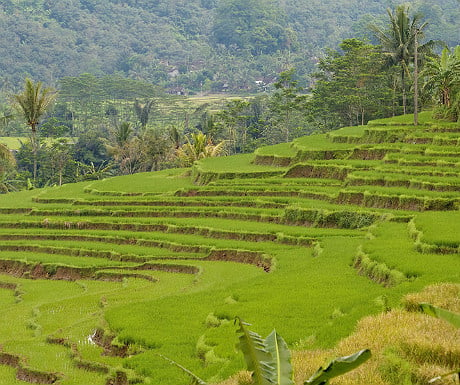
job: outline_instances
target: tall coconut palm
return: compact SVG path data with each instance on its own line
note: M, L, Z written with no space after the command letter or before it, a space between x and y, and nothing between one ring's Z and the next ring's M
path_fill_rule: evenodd
M42 82L33 83L33 80L26 78L23 92L15 95L13 95L13 101L15 106L22 115L27 124L31 129L31 141L34 159L33 174L34 183L37 175L37 154L38 150L37 133L37 127L41 119L46 112L55 100L57 93L51 88L42 88Z
M424 80L423 90L428 94L435 97L440 105L450 108L451 107L456 93L460 91L460 46L457 46L454 52L452 53L446 48L443 49L440 58L430 58L425 65L424 70L420 73Z
M406 77L410 77L409 65L413 61L416 41L424 37L424 30L427 25L427 22L421 23L422 16L418 13L411 18L409 15L409 7L406 5L398 5L394 12L389 9L387 10L390 20L390 26L386 29L382 29L372 24L371 28L380 42L384 52L387 57L388 66L399 65L403 104L403 113L406 114ZM418 50L421 52L427 51L435 43L431 41L427 43L418 45Z

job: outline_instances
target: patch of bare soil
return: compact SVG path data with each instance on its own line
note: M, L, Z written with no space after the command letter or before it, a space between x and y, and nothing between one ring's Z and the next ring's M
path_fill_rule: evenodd
M271 260L264 257L261 253L248 251L222 250L213 250L206 259L208 260L221 261L235 262L242 263L251 264L261 268L266 272L270 272L271 268Z
M33 384L53 384L57 382L60 378L58 374L54 373L44 372L31 369L27 368L23 366L22 361L20 357L15 355L3 352L0 352L0 365L4 365L12 367L17 369L16 376L17 379L23 381Z

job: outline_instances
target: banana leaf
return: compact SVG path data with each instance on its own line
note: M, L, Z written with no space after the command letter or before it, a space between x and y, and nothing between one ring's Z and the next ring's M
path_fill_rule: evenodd
M335 377L339 376L352 370L361 365L371 357L371 353L369 349L364 349L354 354L349 356L341 357L335 359L330 362L325 368L321 367L308 380L304 382L304 385L324 385L328 384L329 380Z
M292 380L293 375L291 363L290 362L291 358L291 354L286 343L282 337L274 330L265 340L267 349L271 354L273 360L273 364L275 371L275 375L273 379L272 377L272 382L277 385L293 385L294 383Z
M235 322L239 322L239 328L236 332L240 333L239 338L239 343L237 346L243 353L248 370L252 372L252 376L254 385L273 385L272 379L276 374L271 355L267 348L265 341L261 336L256 333L251 331L246 327L251 325L247 323L237 316Z
M424 313L437 318L440 318L450 323L455 326L455 327L460 328L460 314L449 311L432 305L427 303L423 303L419 305L421 309Z

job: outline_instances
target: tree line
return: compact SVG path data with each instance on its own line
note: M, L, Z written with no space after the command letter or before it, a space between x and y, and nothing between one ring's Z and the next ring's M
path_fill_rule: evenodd
M167 97L158 87L126 79L119 81L110 77L98 78L91 75L83 75L78 78L64 78L59 93L27 78L23 91L13 96L13 104L30 130L30 141L24 141L15 155L15 165L8 151L2 147L4 188L32 186L36 187L152 170L176 166L189 166L202 157L249 152L260 146L290 141L297 137L349 125L365 124L368 120L418 111L422 105L433 108L437 117L458 121L460 112L460 46L450 49L445 46L439 56L432 50L441 43L425 39L426 23L416 14L411 16L407 6L403 5L388 11L388 22L386 26L373 25L372 29L380 44L375 44L354 38L344 39L337 50L330 50L318 63L313 85L308 89L299 85L299 72L294 68L281 72L274 83L271 91L254 97L229 99L218 111L206 103L185 114L183 118L166 125L152 122L158 100ZM4 110L0 122L5 126L14 114ZM90 110L96 105L103 106L103 114ZM82 126L75 129L77 115ZM57 100L53 110L48 108ZM124 96L128 99L116 99Z
M172 91L178 89L191 93L210 91L254 92L259 90L259 82L272 83L282 71L296 66L300 84L308 87L318 57L322 57L327 47L337 47L342 40L354 36L361 39L367 38L376 44L366 27L371 22L383 26L386 22L384 12L389 1L331 0L314 1L308 0L160 0L156 1L138 0L69 0L53 1L49 0L27 1L3 0L0 4L0 88L18 90L26 75L55 87L61 78L87 73L97 76L115 75L158 85ZM411 2L414 11L425 14L429 23L429 32L451 46L457 44L460 15L458 0L418 0Z

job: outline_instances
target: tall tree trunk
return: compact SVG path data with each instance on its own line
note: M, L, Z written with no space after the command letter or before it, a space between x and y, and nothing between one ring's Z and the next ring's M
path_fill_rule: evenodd
M414 36L415 42L414 40L415 45L414 50L414 125L417 126L418 124L418 46L417 35L418 31L416 31Z
M33 176L34 186L35 188L35 184L37 175L37 158L38 150L37 145L36 124L32 122L31 129L32 133L31 134L31 139L33 158Z
M392 97L392 116L394 117L396 114L395 107L397 103L396 95L397 93L397 78L393 73L393 78Z
M406 112L406 97L405 80L405 73L404 68L402 65L401 80L402 91L403 107L403 113L405 116Z

